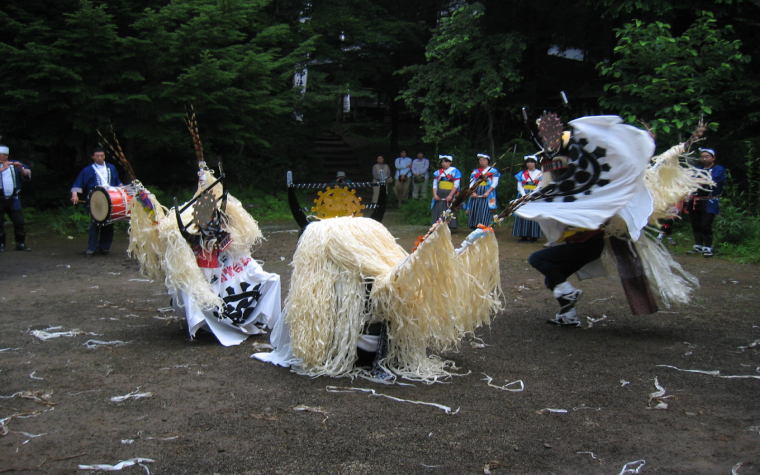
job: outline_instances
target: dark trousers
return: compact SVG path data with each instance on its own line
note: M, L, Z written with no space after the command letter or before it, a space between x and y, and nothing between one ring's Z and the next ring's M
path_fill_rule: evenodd
M532 254L529 258L528 263L545 276L545 284L547 288L552 289L566 280L571 275L589 263L599 258L604 248L604 242L603 233L599 233L584 242L574 242L543 249Z
M92 219L90 225L88 232L89 239L88 244L88 251L104 250L105 251L109 250L113 241L114 231L113 225L98 226Z
M715 214L705 212L706 202L702 201L703 202L698 202L694 209L690 210L689 217L692 228L695 244L701 246L712 247L713 239L713 235L712 228Z
M13 210L13 201L9 199L0 198L0 235L4 235L5 215L7 214L12 222L14 227L14 233L17 238L21 235L22 239L25 234L23 211L21 209Z

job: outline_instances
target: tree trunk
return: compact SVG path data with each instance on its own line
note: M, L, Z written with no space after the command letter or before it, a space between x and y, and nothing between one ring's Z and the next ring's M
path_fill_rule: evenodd
M395 97L392 97L390 103L391 101L391 122L392 126L391 133L391 149L394 150L394 153L399 150L399 108L398 101L395 100Z

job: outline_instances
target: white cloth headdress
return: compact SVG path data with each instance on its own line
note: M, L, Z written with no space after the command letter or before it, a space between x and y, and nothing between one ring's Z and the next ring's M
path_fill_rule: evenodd
M8 155L9 153L9 148L6 146L0 146L0 154L4 154Z
M439 155L439 159L449 161L449 162L453 162L453 156L449 155Z

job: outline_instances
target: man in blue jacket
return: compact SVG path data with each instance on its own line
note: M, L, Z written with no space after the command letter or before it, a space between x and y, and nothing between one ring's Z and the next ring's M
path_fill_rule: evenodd
M719 197L725 187L726 173L725 168L715 163L715 153L714 149L700 148L700 157L702 161L702 169L708 170L715 184L713 187L701 189L691 196L688 207L689 217L695 241L694 250L689 252L701 253L706 258L713 257L713 234L712 229L714 218L719 212Z
M75 205L80 202L78 193L83 194L89 200L90 193L96 186L110 187L121 186L121 182L117 171L113 164L105 163L105 154L102 148L95 148L92 156L93 164L84 168L80 173L71 189L71 202ZM85 256L92 257L95 253L109 255L114 233L113 224L99 226L92 218L89 229L89 237L88 246Z
M13 223L16 246L17 251L31 251L24 243L25 239L24 219L19 194L23 183L31 180L31 170L23 163L9 161L9 147L0 144L0 253L5 251L6 236L4 232L5 216L8 215Z

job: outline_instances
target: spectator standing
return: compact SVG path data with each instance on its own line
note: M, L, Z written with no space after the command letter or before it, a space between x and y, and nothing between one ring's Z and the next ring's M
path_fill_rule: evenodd
M105 162L105 154L102 148L95 148L92 156L93 164L84 168L80 173L71 189L71 202L75 205L79 203L78 192L87 197L86 205L89 210L89 196L93 189L98 186L109 187L122 186L116 168L111 164ZM91 219L88 235L88 245L85 256L90 257L97 253L105 255L110 253L110 248L113 241L114 231L113 224L99 225Z
M408 198L409 188L412 172L411 173L412 159L407 156L407 150L402 150L399 157L395 161L395 165L396 171L395 176L396 182L394 186L394 191L400 206Z
M518 198L522 197L535 191L540 187L540 181L543 174L541 170L537 169L537 157L534 155L529 155L524 157L526 168L514 176L517 181ZM515 215L512 235L521 237L518 243L536 242L541 236L541 229L537 222L531 221Z
M386 194L388 191L388 184L392 179L390 169L388 165L384 163L384 157L380 154L377 158L377 163L372 167L373 183L378 184L373 187L373 192L372 203L377 204L380 192L380 182L385 181Z
M462 175L460 171L451 165L453 161L453 157L449 155L439 155L442 162L442 168L433 173L433 200L431 205L432 213L432 223L434 224L449 207L451 203L455 198L460 188L460 184ZM458 222L457 217L455 214L449 223L449 227L452 231L458 229Z
M500 174L498 170L490 166L490 156L483 154L478 154L479 168L476 168L471 174L470 181L471 187L476 181L480 183L471 195L468 204L468 215L469 213L468 226L472 229L476 229L479 225L490 226L493 222L493 213L497 206L496 188L499 182Z
M25 244L25 237L24 218L19 195L23 183L31 180L31 170L23 163L9 161L9 147L0 144L0 253L5 251L6 236L4 231L5 219L6 214L10 218L13 224L16 250L21 251L31 251Z
M690 197L688 210L695 243L693 252L700 253L706 258L713 257L713 234L712 229L714 218L719 212L719 197L725 185L726 175L725 168L715 163L716 158L714 149L699 148L702 164L701 169L707 170L715 183L712 187L699 189L695 194Z
M421 198L426 199L427 195L428 180L429 160L424 157L424 152L417 152L417 157L413 160L411 169L413 177L412 178L412 198L415 199Z

